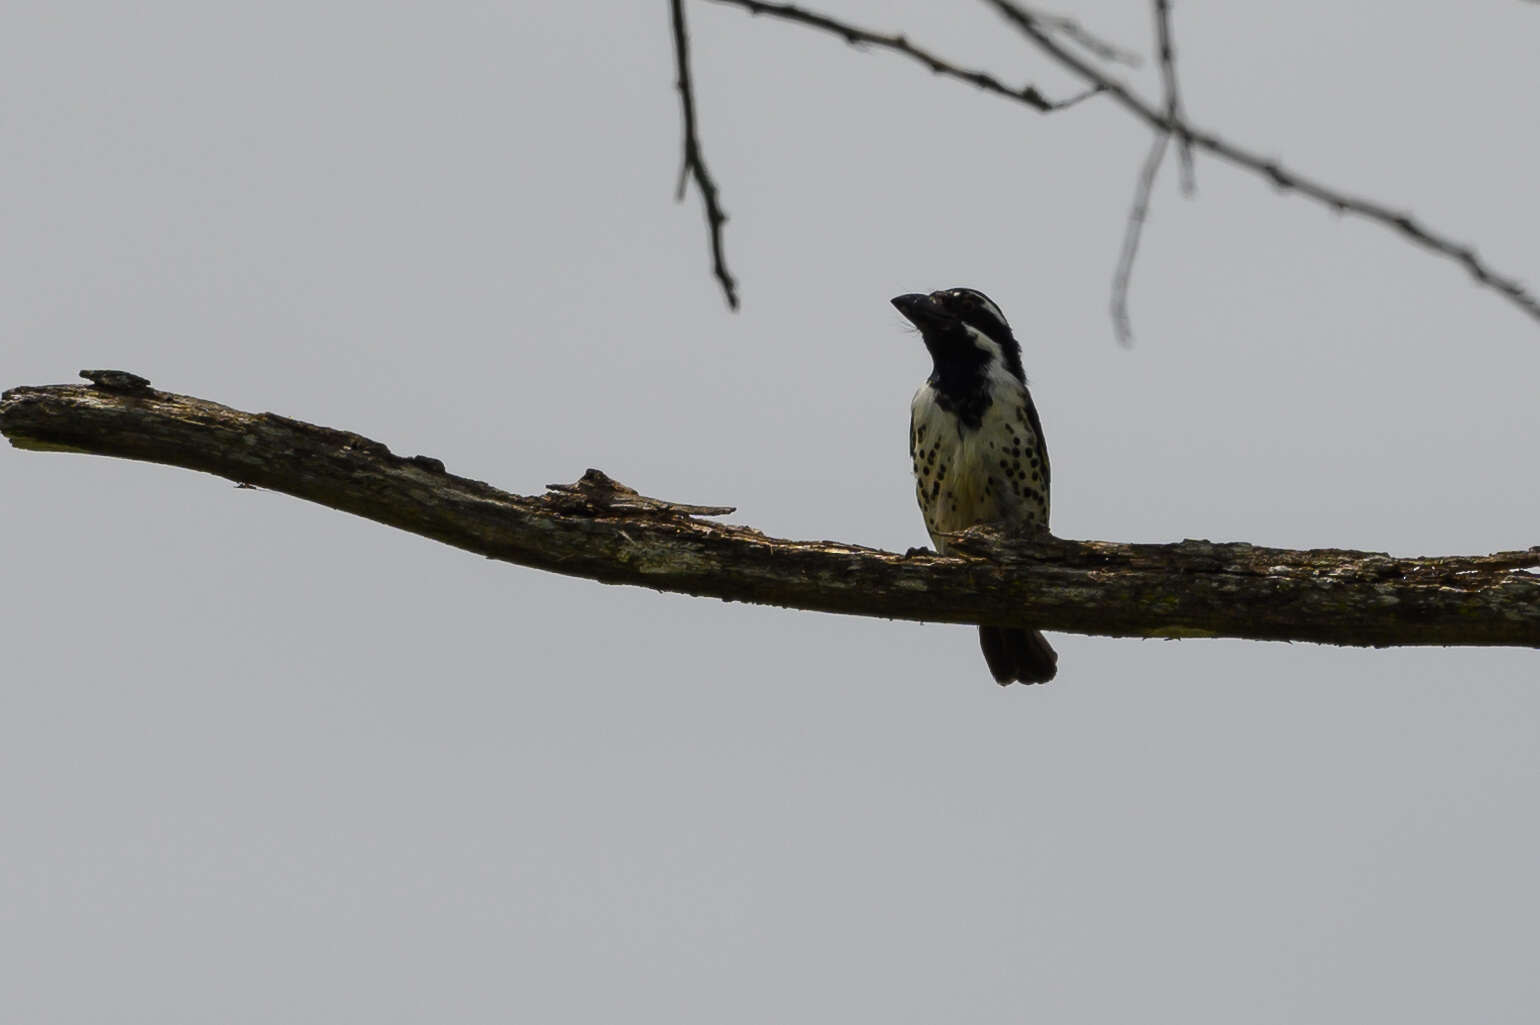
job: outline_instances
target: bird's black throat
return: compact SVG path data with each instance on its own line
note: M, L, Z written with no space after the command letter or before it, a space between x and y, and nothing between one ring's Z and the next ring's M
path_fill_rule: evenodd
M992 401L988 380L989 354L974 345L966 330L959 324L952 328L922 332L925 343L932 356L934 368L928 382L935 391L937 405L943 410L956 416L962 425L972 430L978 429Z

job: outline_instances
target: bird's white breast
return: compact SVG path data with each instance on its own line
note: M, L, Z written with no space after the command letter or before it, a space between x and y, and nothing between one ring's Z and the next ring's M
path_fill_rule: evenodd
M1047 529L1048 491L1045 458L1027 412L1029 398L1024 385L999 367L988 378L991 400L977 428L970 428L953 413L941 408L934 389L928 382L915 394L911 407L911 454L916 480L917 497L936 550L945 552L944 534L980 524L991 524L1007 529Z

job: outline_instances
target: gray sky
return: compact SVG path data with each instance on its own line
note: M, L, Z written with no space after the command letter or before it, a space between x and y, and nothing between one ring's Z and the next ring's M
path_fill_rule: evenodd
M0 1003L14 1022L978 1022L1533 1022L1537 1016L1540 664L1532 650L1351 650L1228 641L1140 642L1058 635L1060 678L1048 688L995 688L968 629L812 615L611 588L494 563L298 501L166 467L2 450L0 797L7 833L0 865ZM925 541L906 466L906 408L929 360L886 300L895 293L964 284L988 291L1015 323L1054 459L1054 530L1063 536L1158 542L1190 537L1425 553L1474 553L1539 544L1540 328L1447 263L1202 158L1195 202L1163 174L1134 285L1135 348L1116 346L1104 308L1145 132L1103 100L1049 118L791 26L691 3L703 136L731 218L726 241L745 307L728 314L711 277L698 199L673 204L680 136L665 4L204 4L12 3L0 37L1 385L65 382L87 365L133 369L163 388L355 430L525 494L597 466L651 495L739 506L735 519L774 533L902 549ZM1540 10L1525 4L1220 4L1177 5L1181 73L1192 118L1329 181L1410 209L1536 286ZM824 7L1062 95L1072 88L976 3L825 1ZM1147 47L1148 5L1129 0L1072 11L1109 37Z

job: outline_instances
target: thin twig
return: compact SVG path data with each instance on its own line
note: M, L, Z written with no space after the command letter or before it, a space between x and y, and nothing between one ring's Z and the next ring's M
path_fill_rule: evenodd
M1113 282L1111 312L1118 341L1125 346L1130 345L1133 337L1128 305L1128 294L1132 271L1142 233L1143 226L1148 214L1153 187L1172 133L1162 131L1157 133L1141 169L1131 210L1128 219Z
M1480 259L1475 250L1425 228L1411 217L1375 201L1349 195L1284 167L1280 162L1244 149L1184 121L1173 121L1168 115L1131 93L1128 88L1058 43L1033 21L1033 17L1009 0L986 0L1040 48L1158 131L1172 131L1188 139L1194 146L1264 177L1282 190L1292 189L1340 213L1352 213L1383 225L1426 249L1450 259L1464 267L1478 283L1499 293L1534 319L1540 320L1540 302L1515 278L1502 275Z
M867 45L902 54L923 65L936 74L967 82L985 91L1024 103L1041 112L1049 112L1070 107L1101 91L1097 86L1062 100L1049 100L1033 85L1011 88L989 73L953 64L910 42L903 34L886 35L846 23L820 13L807 10L792 4L765 2L761 0L712 0L717 3L738 7L756 15L764 14L813 27L840 37L853 46Z
M1153 0L1156 26L1158 52L1165 92L1167 120L1173 125L1185 125L1185 118L1179 94L1170 26L1170 0ZM1180 128L1176 128L1181 186L1184 195L1191 197L1196 189L1193 155L1191 141Z
M692 80L689 66L688 39L683 10L683 0L670 0L677 69L677 86L681 99L684 130L682 165L675 200L683 200L687 177L693 176L701 194L708 224L714 274L720 282L729 307L736 310L739 306L735 281L726 266L722 240L722 226L727 218L719 203L717 186L707 170L699 142Z
M1139 54L1126 50L1091 33L1076 20L1067 16L1032 10L1031 15L1037 21L1064 35L1092 54L1102 59L1136 68L1144 62Z
M1154 184L1173 133L1177 136L1181 187L1185 195L1192 196L1196 189L1191 144L1186 134L1178 130L1157 132L1140 172L1113 279L1110 307L1116 338L1125 347L1132 344L1133 332L1128 303L1132 272L1151 202ZM1179 97L1169 23L1169 0L1153 0L1157 39L1157 49L1165 90L1167 119L1173 125L1184 124L1184 116ZM1041 15L1029 14L1032 19L1042 22Z

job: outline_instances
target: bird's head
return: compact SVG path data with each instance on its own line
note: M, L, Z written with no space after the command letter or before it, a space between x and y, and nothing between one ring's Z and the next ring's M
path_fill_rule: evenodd
M920 331L939 375L948 376L953 372L986 371L991 364L999 364L1025 384L1019 344L999 307L981 292L968 288L951 288L926 294L914 293L897 296L891 300L894 307Z

